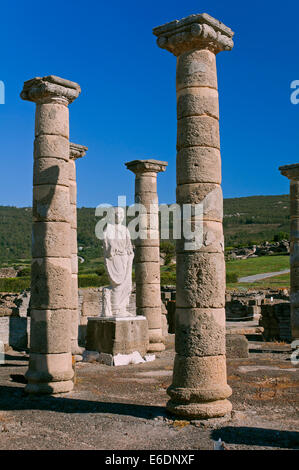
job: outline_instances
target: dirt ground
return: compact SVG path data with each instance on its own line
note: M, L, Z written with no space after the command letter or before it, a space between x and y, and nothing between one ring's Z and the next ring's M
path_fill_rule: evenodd
M289 345L278 343L250 342L250 357L246 359L228 359L228 381L233 390L232 398L233 410L232 417L208 421L183 421L168 415L165 409L167 398L166 389L171 382L174 353L172 345L153 362L119 367L111 367L95 363L78 363L76 367L76 385L73 392L59 396L33 397L24 395L24 376L28 363L28 356L24 353L11 351L6 354L5 364L0 366L0 449L68 449L139 450L143 449L160 450L210 450L219 438L224 441L226 449L299 449L298 417L299 405L298 391L299 383L299 366L293 365L290 359L291 350Z

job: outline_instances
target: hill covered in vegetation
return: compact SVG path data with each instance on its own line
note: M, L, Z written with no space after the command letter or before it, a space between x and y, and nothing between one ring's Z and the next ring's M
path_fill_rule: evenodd
M279 196L258 196L228 199L224 199L224 230L226 247L246 246L272 240L276 237L288 236L289 230L289 195ZM16 265L28 264L31 254L31 221L32 213L31 208L20 208L4 206L0 206L0 266L16 264ZM79 254L89 265L94 260L99 260L102 254L100 241L95 236L95 226L98 220L95 216L95 208L78 208L78 238Z

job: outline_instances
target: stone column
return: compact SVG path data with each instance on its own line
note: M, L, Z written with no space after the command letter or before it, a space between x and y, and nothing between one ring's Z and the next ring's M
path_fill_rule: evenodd
M130 162L126 163L127 168L133 172L136 176L135 183L135 203L141 204L145 207L147 214L147 235L146 239L138 238L135 243L136 248L135 255L136 304L137 311L137 315L142 315L146 317L148 321L149 333L149 352L158 352L165 349L164 341L162 331L161 295L160 282L160 250L159 221L157 187L157 173L166 170L167 162L152 160L135 160Z
M282 175L287 177L290 181L290 221L291 225L290 230L290 273L291 287L290 296L291 318L291 332L293 340L299 339L299 163L295 164L282 166L279 169Z
M71 332L70 330L71 338L71 351L73 355L81 355L83 350L79 347L78 342L79 309L78 288L78 257L77 234L77 193L76 170L76 159L84 157L88 148L78 144L70 143L69 177L70 204L71 216L71 257L72 279L72 293L70 309L71 307Z
M70 315L72 274L71 265L71 245L69 179L69 118L68 105L76 99L81 91L78 84L55 76L41 78L35 78L24 83L21 99L36 102L34 155L32 265L31 280L31 335L29 369L26 374L28 383L25 389L28 393L57 393L70 391L73 387L73 375L70 336Z
M231 394L231 388L227 385L225 343L225 268L222 217L223 213L223 201L221 187L221 164L219 134L219 122L216 59L215 54L223 50L230 50L233 46L233 32L222 23L206 14L198 14L154 28L153 32L157 37L158 46L174 54L177 58L176 84L177 88L177 203L182 207L186 203L194 207L200 204L203 208L203 218L200 223L203 230L203 243L190 248L183 238L177 241L176 337L175 341L176 353L172 384L167 391L171 398L167 406L172 413L191 418L206 418L223 416L231 411L232 405L227 399Z

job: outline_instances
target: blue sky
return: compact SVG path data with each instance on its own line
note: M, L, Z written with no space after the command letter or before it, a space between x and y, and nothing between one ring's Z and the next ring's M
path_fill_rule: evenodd
M205 12L222 21L235 31L235 48L230 52L223 52L217 55L220 102L220 123L224 197L233 197L288 193L288 180L279 173L278 166L299 161L299 107L290 103L290 83L299 78L298 55L299 46L298 31L299 3L294 1L274 2L253 0L246 5L238 0L181 1L171 0L132 1L52 0L51 2L27 1L1 2L1 59L0 78L6 85L6 104L0 106L0 134L1 164L0 205L31 206L32 182L32 157L35 105L21 100L19 96L24 81L34 77L52 74L78 82L82 89L81 95L70 107L71 141L88 146L87 156L77 162L78 206L93 207L101 203L117 204L117 195L127 194L129 204L133 202L134 175L125 168L124 163L133 159L154 158L170 162L166 173L158 176L159 200L164 203L175 202L176 111L175 82L175 56L157 47L151 28L191 14Z

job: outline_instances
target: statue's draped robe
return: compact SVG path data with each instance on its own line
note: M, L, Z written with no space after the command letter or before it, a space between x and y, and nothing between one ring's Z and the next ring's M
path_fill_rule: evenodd
M103 245L106 269L110 280L110 300L111 306L107 305L106 309L110 310L113 316L122 315L130 315L126 310L129 303L129 300L132 289L132 264L134 255L129 231L124 225L120 224L113 225L109 223L104 233Z

